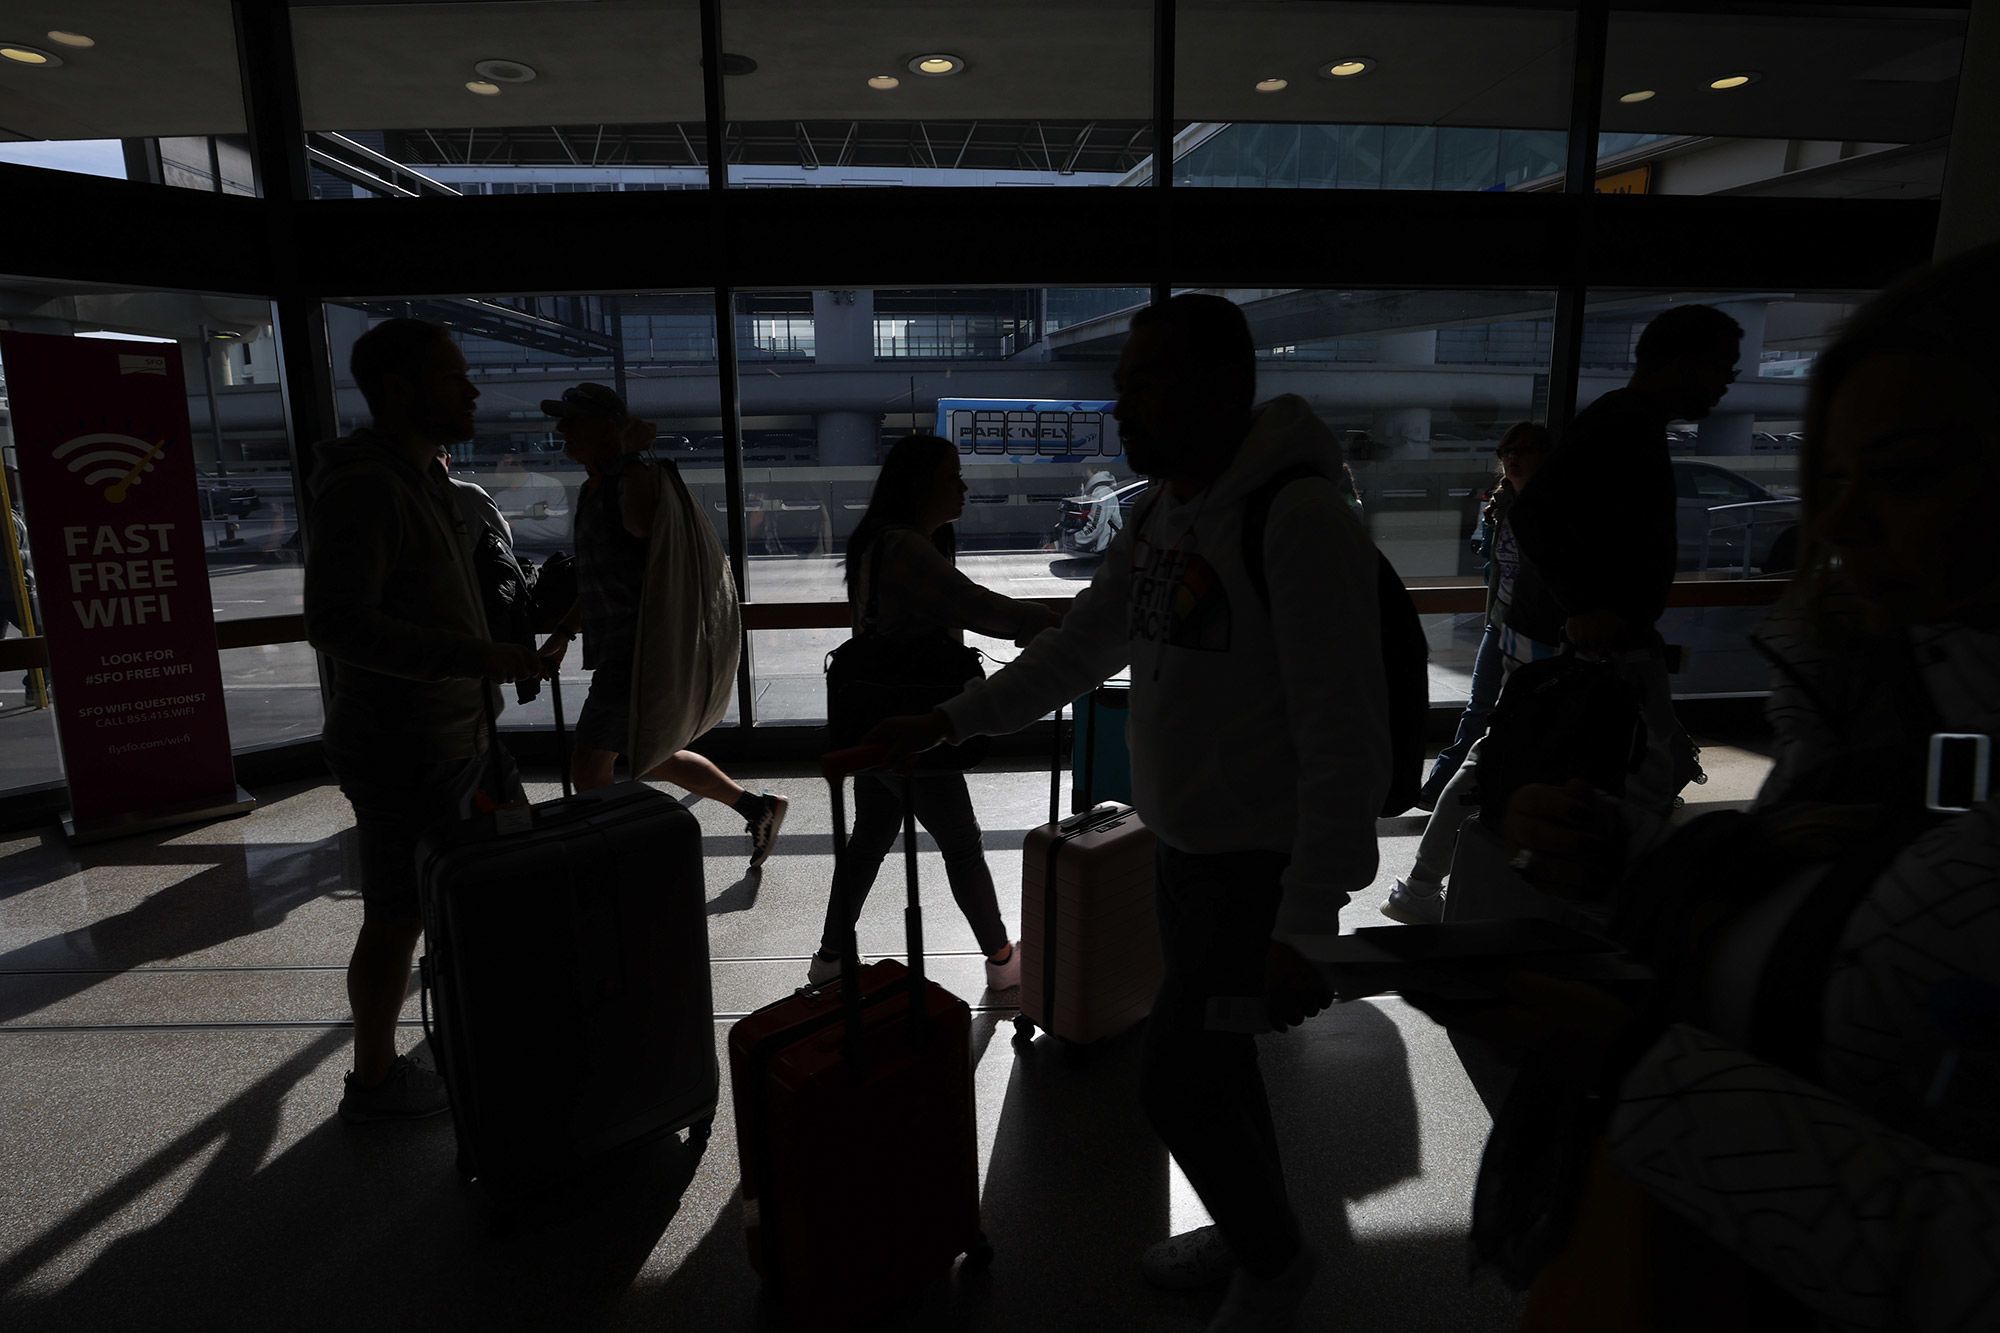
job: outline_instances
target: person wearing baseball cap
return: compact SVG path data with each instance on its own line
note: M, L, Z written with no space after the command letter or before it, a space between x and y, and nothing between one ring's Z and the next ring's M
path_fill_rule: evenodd
M657 434L655 424L631 417L622 397L606 385L582 382L541 406L555 420L569 457L589 472L574 509L578 602L541 650L553 669L560 664L578 627L583 635L583 665L594 674L576 723L571 768L573 784L581 792L610 785L617 757L628 743L633 666L651 526L661 493L660 471L637 456ZM760 868L768 858L789 804L783 795L748 792L705 756L682 749L642 776L676 784L696 795L728 804L745 819L752 842L751 869Z

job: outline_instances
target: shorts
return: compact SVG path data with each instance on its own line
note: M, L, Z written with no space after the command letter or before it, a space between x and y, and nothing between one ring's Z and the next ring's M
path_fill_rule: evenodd
M627 651L609 655L610 659L594 669L586 698L577 718L574 733L575 744L581 747L621 754L629 744L629 723L632 680L632 654Z
M460 788L470 783L471 757L431 762L355 762L327 755L339 786L354 809L364 921L406 923L421 920L418 892L417 851L420 841L439 826L457 818ZM499 756L509 797L520 796L517 771L503 749Z

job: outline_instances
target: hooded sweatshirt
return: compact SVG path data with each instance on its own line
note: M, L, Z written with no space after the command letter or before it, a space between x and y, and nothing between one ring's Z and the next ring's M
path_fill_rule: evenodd
M1244 500L1279 472L1305 464L1331 475L1341 464L1339 443L1300 397L1284 395L1257 409L1251 431L1227 471L1201 493L1182 501L1164 483L1153 486L1058 630L1038 636L1013 664L943 706L957 736L1008 732L1028 725L1130 663L1133 686L1128 725L1135 807L1160 840L1185 853L1269 851L1289 854L1275 936L1286 939L1337 932L1339 911L1353 891L1372 882L1376 867L1375 816L1390 783L1390 751L1376 589L1376 552L1329 475L1299 480L1278 491L1268 512L1263 544L1270 605L1260 600L1243 561Z
M473 755L486 717L480 694L489 635L463 517L440 464L420 471L395 453L387 437L366 429L319 446L312 478L311 546L305 574L304 607L308 641L331 660L332 687L324 738L336 755L431 763Z

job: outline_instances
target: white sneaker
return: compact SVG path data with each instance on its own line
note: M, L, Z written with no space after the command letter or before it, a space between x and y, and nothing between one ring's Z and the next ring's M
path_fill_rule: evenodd
M1441 922L1443 909L1443 885L1414 879L1398 879L1381 911L1384 915L1403 924L1436 924Z
M987 986L990 991L1002 991L1019 988L1021 980L1020 943L1016 941L1010 945L1011 952L1006 960L997 964L989 960L985 964Z
M1293 1329L1317 1271L1318 1261L1313 1251L1302 1245L1298 1254L1284 1272L1271 1279L1258 1279L1249 1270L1239 1268L1232 1280L1223 1304L1208 1327L1208 1333L1265 1333Z
M1166 1290L1195 1290L1216 1285L1228 1279L1237 1269L1237 1260L1216 1225L1210 1225L1168 1238L1149 1247L1141 1258L1142 1273L1151 1285Z
M839 979L842 971L842 959L838 957L826 957L816 952L809 962L807 985L815 989L823 987Z

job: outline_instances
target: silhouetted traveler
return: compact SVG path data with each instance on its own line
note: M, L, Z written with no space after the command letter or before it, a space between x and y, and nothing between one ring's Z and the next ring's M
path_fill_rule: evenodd
M1466 739L1475 704L1483 706L1464 758L1437 793L1409 875L1396 880L1381 912L1404 924L1429 924L1442 920L1444 882L1449 874L1459 832L1477 805L1480 746L1507 676L1521 664L1554 656L1560 651L1555 643L1529 637L1508 622L1524 584L1534 576L1523 560L1509 518L1548 451L1549 432L1531 423L1519 423L1502 442L1501 453L1505 477L1491 519L1489 620L1476 658L1471 700L1459 726L1459 738ZM1482 685L1479 672L1484 669L1490 678Z
M584 665L593 672L588 695L576 721L571 771L575 787L584 792L611 784L617 757L629 746L633 667L648 554L647 538L662 496L660 470L636 455L654 438L653 426L630 416L620 395L602 384L584 383L541 405L556 420L569 457L586 468L588 475L577 497L574 533L579 601L561 629L541 649L553 668L559 665L576 630L582 628ZM676 784L696 795L727 804L743 817L752 842L751 869L760 868L768 858L787 811L786 796L748 792L705 756L683 749L641 776Z
M1146 1113L1218 1225L1164 1242L1147 1254L1145 1272L1162 1285L1196 1286L1233 1277L1216 1329L1274 1328L1300 1306L1318 1263L1292 1212L1252 1035L1209 1028L1211 999L1262 995L1279 1030L1321 1010L1331 996L1293 942L1338 930L1339 908L1374 876L1375 816L1390 783L1390 751L1376 589L1377 556L1333 479L1342 461L1338 441L1297 396L1254 407L1255 363L1248 328L1240 310L1215 295L1186 294L1137 314L1119 366L1117 418L1131 465L1157 482L1057 631L1037 637L1016 662L929 715L886 723L876 737L903 753L944 740L1018 729L1087 691L1130 662L1133 682L1129 726L1135 805L1159 840L1156 884L1166 973L1144 1036L1141 1082ZM1242 550L1245 501L1301 466L1315 474L1283 485L1271 499L1262 551L1269 598L1260 595Z
M395 318L367 332L354 346L350 367L371 412L372 426L319 446L311 479L313 539L305 572L304 609L308 640L332 663L324 742L331 769L355 811L364 917L346 979L355 1024L354 1069L347 1077L339 1113L349 1121L414 1118L447 1110L442 1078L395 1051L395 1032L420 931L415 862L416 841L430 828L454 815L461 783L493 742L481 693L489 680L510 681L542 674L542 661L531 647L490 642L466 528L437 455L439 448L472 436L476 397L464 359L444 328L420 321Z
M1779 740L1775 764L1750 811L1706 815L1671 833L1609 897L1619 935L1662 975L1660 1011L1642 1015L1590 988L1547 980L1514 986L1504 1007L1423 1001L1442 1022L1536 1056L1546 1094L1531 1099L1536 1125L1501 1117L1481 1179L1548 1208L1539 1218L1510 1205L1487 1210L1496 1235L1546 1235L1551 1243L1519 1252L1518 1281L1539 1272L1528 1310L1541 1327L1963 1329L2000 1327L2000 1272L1993 1263L2000 1190L2000 807L1983 755L2000 729L2000 548L1992 540L1991 497L2000 481L2000 419L1990 381L1999 352L2000 247L1988 247L1927 272L1863 307L1814 366L1800 463L1801 557L1797 582L1753 641L1775 667L1769 713ZM1531 876L1563 896L1599 899L1659 824L1605 797L1539 785L1516 793L1504 826L1509 842L1532 853ZM1607 1261L1629 1277L1615 1287L1600 1280ZM1548 1229L1576 1200L1575 1224Z
M952 564L953 523L962 515L966 491L955 446L933 435L912 435L897 441L884 461L867 509L848 542L845 573L855 634L909 641L943 636L962 644L965 630L1024 645L1062 617L1036 603L1011 599L976 584ZM939 845L955 900L985 956L988 988L1001 991L1019 985L1020 961L1002 918L977 819L964 776L950 772L926 775L913 784L916 819ZM846 931L859 916L883 860L903 826L902 780L880 774L864 774L856 780L854 823L843 864L847 878L830 896L821 944L808 968L808 984L820 986L838 977ZM838 913L844 886L849 912L846 921Z
M1564 638L1579 651L1614 661L1642 695L1648 745L1646 759L1627 779L1626 798L1637 806L1666 812L1691 772L1692 749L1674 714L1662 643L1657 628L1678 563L1677 497L1666 436L1670 421L1699 421L1709 415L1736 379L1742 329L1732 318L1710 306L1673 307L1649 323L1635 347L1636 368L1626 387L1606 394L1578 414L1539 473L1532 496L1522 496L1510 520L1532 574L1512 610L1512 622L1526 626L1554 619L1539 594L1562 615Z
M1424 782L1417 805L1426 812L1435 809L1444 787L1456 773L1474 743L1484 733L1503 680L1500 641L1502 621L1518 574L1518 549L1511 532L1501 535L1515 498L1552 447L1552 438L1546 428L1531 422L1520 422L1509 428L1496 448L1500 479L1483 510L1472 543L1475 553L1483 557L1488 593L1485 626L1475 653L1467 702L1450 743L1439 752ZM1500 593L1503 577L1508 585L1505 597Z

